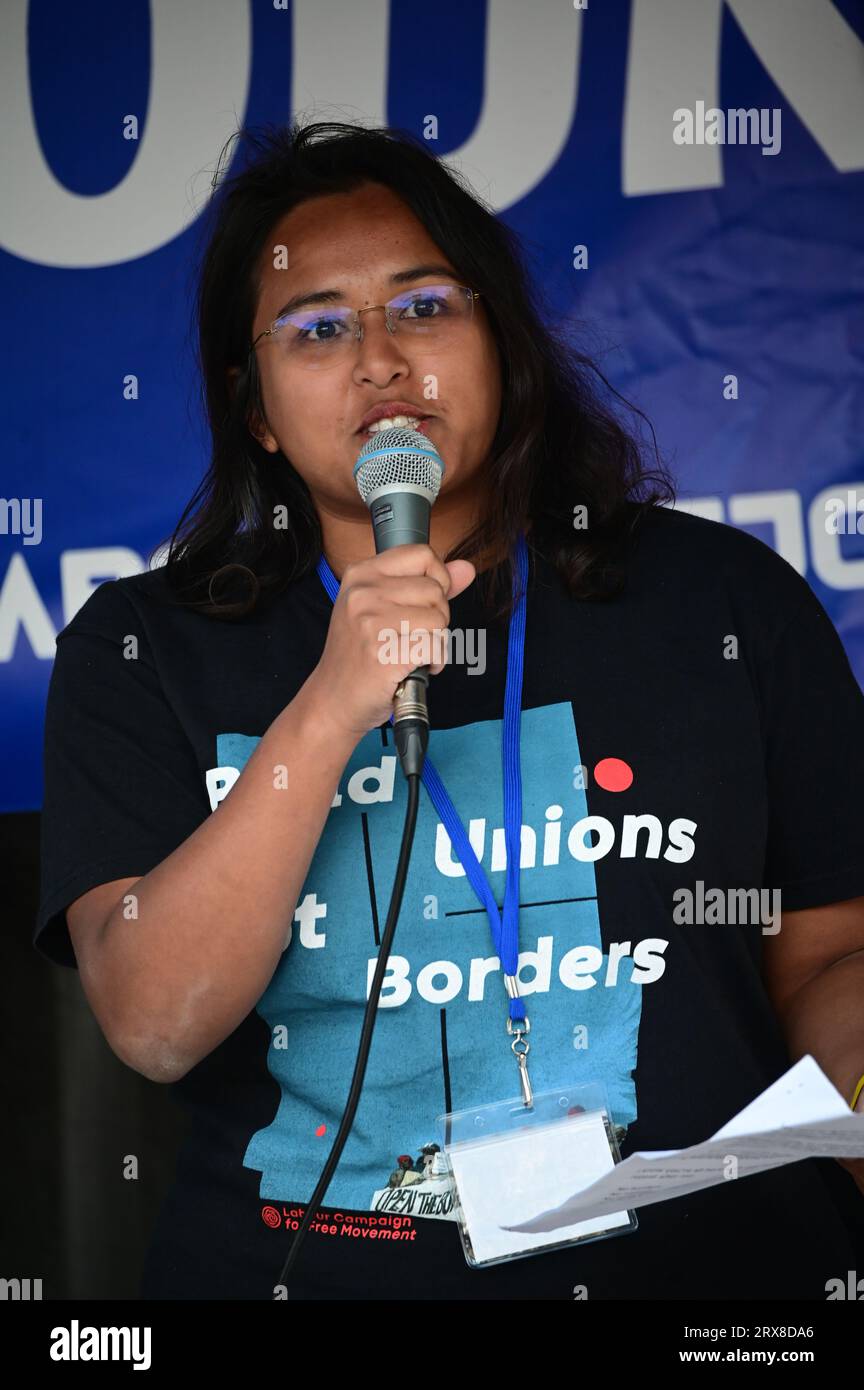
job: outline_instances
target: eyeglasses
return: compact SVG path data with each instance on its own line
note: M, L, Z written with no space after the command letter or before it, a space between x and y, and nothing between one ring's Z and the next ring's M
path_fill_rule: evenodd
M312 308L280 316L254 340L249 349L250 355L263 337L271 337L292 363L309 368L328 367L346 359L363 336L362 315L376 309L384 309L387 331L407 341L445 350L458 340L473 319L474 303L481 295L467 287L449 284L424 286L404 292L382 305L356 310L343 305Z

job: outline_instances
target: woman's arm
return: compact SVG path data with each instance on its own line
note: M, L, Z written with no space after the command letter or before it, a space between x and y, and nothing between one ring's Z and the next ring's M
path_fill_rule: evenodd
M67 918L86 996L113 1050L130 1066L155 1080L176 1081L237 1028L263 994L280 960L301 891L343 771L364 733L383 724L393 710L393 692L417 662L385 660L383 642L406 621L413 636L430 638L449 624L448 592L453 597L474 580L474 565L461 559L445 565L429 545L404 544L345 567L320 660L293 700L270 725L223 802L144 877L102 883L67 908ZM55 738L74 708L75 682L57 688ZM107 715L95 700L88 711L95 738L106 738ZM146 709L165 717L164 697L154 692ZM135 727L124 728L123 753L139 735ZM191 777L187 751L182 790ZM122 756L108 740L112 758ZM149 737L145 718L140 736Z
M847 1102L851 1101L856 1083L864 1073L864 896L814 908L781 914L780 932L763 940L763 975L767 990L781 1022L793 1062L810 1052ZM864 1159L837 1160L850 1171L864 1194ZM864 1091L856 1104L856 1112L864 1112Z
M270 725L223 802L176 850L119 896L126 881L118 882L116 900L104 920L106 884L82 896L66 911L85 994L113 1050L123 1061L152 1080L170 1082L182 1076L234 1031L264 992L284 949L296 904L342 773L359 738L328 717L313 673L290 703ZM133 894L137 916L128 917L127 895Z

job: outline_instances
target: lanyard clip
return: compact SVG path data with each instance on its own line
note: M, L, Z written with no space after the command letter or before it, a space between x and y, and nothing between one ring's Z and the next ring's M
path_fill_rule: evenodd
M508 1016L506 1022L508 1035L515 1035L511 1044L511 1049L516 1057L519 1067L520 1080L524 1105L529 1108L533 1102L533 1093L527 1069L527 1054L530 1049L530 1045L524 1037L530 1030L530 1022L527 1016L523 1019L514 1021Z

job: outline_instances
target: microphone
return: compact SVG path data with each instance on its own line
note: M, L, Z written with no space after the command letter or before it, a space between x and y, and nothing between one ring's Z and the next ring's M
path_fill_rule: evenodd
M437 497L444 476L444 465L435 447L425 434L410 428L394 426L372 436L361 449L354 470L354 476L361 498L370 511L377 553L405 544L429 544L430 509ZM428 745L429 721L426 694L431 669L425 665L417 668L401 681L394 692L394 739L404 776L420 775Z

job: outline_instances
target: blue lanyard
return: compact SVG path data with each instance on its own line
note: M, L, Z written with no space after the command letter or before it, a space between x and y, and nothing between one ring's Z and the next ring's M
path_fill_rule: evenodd
M503 920L490 885L449 796L428 754L424 761L422 780L477 896L486 908L492 935L508 988L510 1020L527 1022L523 1000L519 996L515 977L518 967L518 917L521 844L522 796L520 753L520 738L527 588L527 549L524 533L520 533L515 548L517 574L513 588L515 606L510 617L503 731L503 757L506 869ZM317 572L331 600L335 602L340 586L322 553L317 563Z

